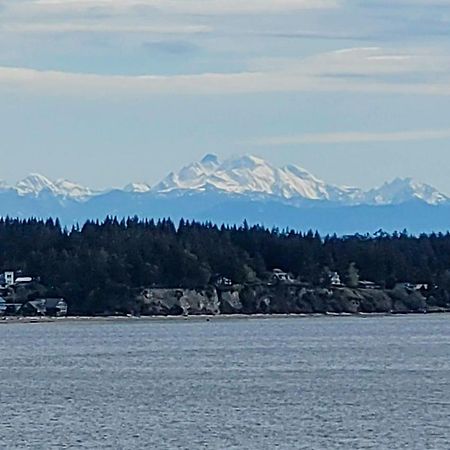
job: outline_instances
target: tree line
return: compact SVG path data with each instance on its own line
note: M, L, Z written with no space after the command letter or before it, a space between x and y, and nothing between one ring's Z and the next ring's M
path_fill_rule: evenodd
M425 283L436 287L437 294L448 300L450 289L450 233L428 234L413 236L405 232L388 234L381 231L373 235L321 236L314 231L303 232L243 224L239 226L226 226L182 220L176 225L170 219L158 220L141 220L136 217L121 220L110 216L103 221L88 221L81 226L63 228L58 220L18 219L0 218L0 269L20 271L27 275L39 278L51 294L66 297L72 312L88 313L105 311L129 301L137 289L150 286L198 288L208 285L216 274L226 277L236 283L249 283L267 279L272 270L276 268L291 273L300 280L315 285L323 283L324 273L335 271L346 277L357 269L359 278L372 281L386 288L393 287L397 282Z

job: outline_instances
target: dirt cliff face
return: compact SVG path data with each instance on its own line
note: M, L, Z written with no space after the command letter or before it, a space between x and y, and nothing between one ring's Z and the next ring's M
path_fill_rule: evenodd
M218 296L216 289L210 288L203 290L181 289L161 289L145 289L138 297L138 303L141 315L198 315L202 314L211 315L215 315L220 313Z
M143 290L137 298L140 313L144 315L195 315L204 314L208 315L227 314L268 314L353 313L391 313L423 312L427 310L427 301L419 292L411 292L404 289L385 290L340 288L334 289L312 288L291 284L283 284L271 285L262 283L253 285L235 286L220 290L210 287L201 290L185 289L168 289L152 288Z

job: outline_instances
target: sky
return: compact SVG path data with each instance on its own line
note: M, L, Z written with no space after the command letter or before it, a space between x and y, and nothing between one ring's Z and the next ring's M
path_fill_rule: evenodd
M0 0L0 179L12 183L34 171L54 179L67 178L95 188L120 187L134 180L155 184L169 172L213 152L222 158L242 154L257 154L277 165L298 164L328 182L370 188L397 177L412 177L450 193L450 0L45 0Z

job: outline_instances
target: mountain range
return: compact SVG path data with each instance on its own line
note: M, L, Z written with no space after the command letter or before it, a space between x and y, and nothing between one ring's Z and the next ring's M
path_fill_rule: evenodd
M142 218L170 217L175 220L182 218L211 221L217 223L240 223L244 220L265 225L301 229L316 229L323 233L336 233L341 234L373 232L380 229L390 231L407 229L414 233L436 231L446 231L450 225L450 198L429 185L417 182L410 178L402 179L398 178L379 187L367 191L354 187L329 184L296 165L277 167L259 157L246 155L221 161L216 155L208 154L202 160L183 167L180 171L171 173L154 187L144 183L131 183L121 189L97 191L70 181L61 179L53 181L39 174L32 174L12 186L0 181L0 215L16 217L59 217L62 222L68 225L88 219L102 219L108 215L124 217L137 215Z

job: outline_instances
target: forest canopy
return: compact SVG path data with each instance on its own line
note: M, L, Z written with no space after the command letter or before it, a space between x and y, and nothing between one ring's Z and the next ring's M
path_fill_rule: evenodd
M323 271L336 271L344 278L357 272L359 278L372 281L384 287L392 287L398 282L422 283L450 287L450 233L410 236L406 232L390 234L379 232L374 235L322 236L312 231L298 232L291 230L267 229L261 226L218 226L213 224L182 221L176 225L169 219L157 221L132 218L122 220L109 217L102 222L90 221L70 229L62 228L58 220L22 220L6 218L0 220L0 271L13 270L38 278L56 294L64 296L76 311L92 310L93 303L99 309L111 298L126 298L132 290L144 287L204 287L218 274L238 283L254 282L267 279L271 271L276 268L290 273L300 280L318 286L323 280Z

